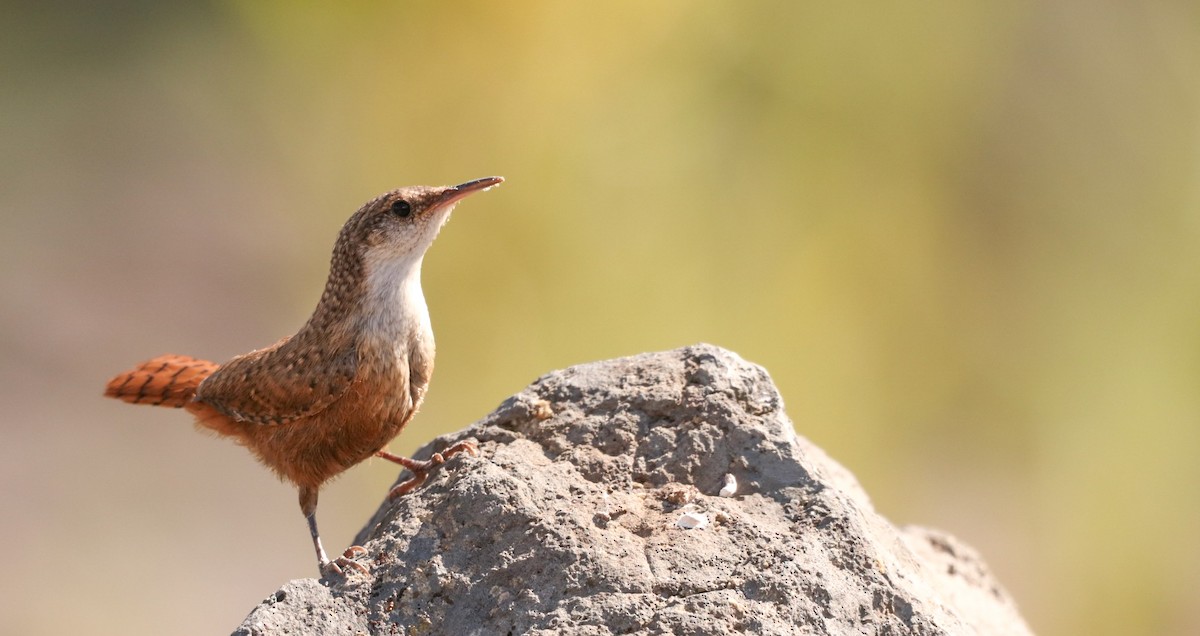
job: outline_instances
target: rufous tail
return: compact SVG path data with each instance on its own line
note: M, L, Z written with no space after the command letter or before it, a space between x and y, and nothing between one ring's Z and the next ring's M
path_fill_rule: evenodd
M106 386L105 396L123 400L130 403L179 408L184 408L196 416L198 424L222 434L234 434L234 424L209 405L192 401L200 383L220 367L217 363L182 355L168 354L145 361L134 368L111 379Z

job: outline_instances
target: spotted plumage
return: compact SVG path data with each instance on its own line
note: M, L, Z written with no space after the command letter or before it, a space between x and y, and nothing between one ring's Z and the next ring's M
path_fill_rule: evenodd
M326 480L375 454L398 462L414 472L414 478L393 490L392 495L403 494L423 481L431 466L442 461L418 462L388 454L384 449L420 408L434 367L434 340L420 279L422 259L459 199L501 183L497 176L450 187L410 187L389 192L367 203L347 220L335 244L327 284L313 315L295 335L221 364L178 355L160 355L109 381L105 395L133 403L183 407L196 416L197 426L237 440L280 476L297 485L322 572L341 572L339 565L363 566L344 558L331 562L322 548L315 520L318 489ZM465 446L448 449L448 453L474 449Z

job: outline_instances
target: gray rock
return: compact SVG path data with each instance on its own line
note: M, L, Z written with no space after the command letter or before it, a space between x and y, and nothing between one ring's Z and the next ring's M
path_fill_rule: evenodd
M922 528L896 528L878 515L852 475L795 432L767 372L728 351L706 344L671 351L582 365L546 375L465 431L438 439L418 452L420 458L463 438L478 441L480 457L456 456L439 469L421 489L381 508L356 539L369 550L370 575L332 581L293 581L252 611L236 634L690 634L1031 634L1012 602L973 550L943 534ZM731 473L739 488L732 497L717 496ZM677 524L684 513L708 525L688 530Z

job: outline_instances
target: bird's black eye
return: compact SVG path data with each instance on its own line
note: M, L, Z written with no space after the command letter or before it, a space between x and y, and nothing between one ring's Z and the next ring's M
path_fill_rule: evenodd
M411 213L411 205L406 201L402 199L398 199L391 204L391 212L400 217L408 217Z

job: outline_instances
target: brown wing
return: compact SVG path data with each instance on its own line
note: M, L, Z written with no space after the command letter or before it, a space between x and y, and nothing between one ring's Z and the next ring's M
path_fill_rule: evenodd
M313 347L296 339L285 339L272 347L240 356L223 365L200 385L196 393L196 400L210 405L226 416L239 421L263 424L283 424L318 413L344 395L357 374L358 356L354 346Z

